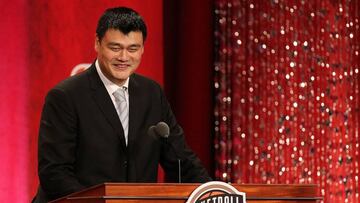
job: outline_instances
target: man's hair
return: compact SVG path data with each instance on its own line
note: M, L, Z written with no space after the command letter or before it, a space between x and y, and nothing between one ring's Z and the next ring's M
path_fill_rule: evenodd
M96 31L97 37L98 37L100 41L104 36L107 30L112 29L118 30L125 34L126 35L131 32L134 31L138 31L142 32L143 40L144 42L147 36L147 30L146 25L144 21L140 15L135 11L132 9L125 7L117 7L115 8L111 8L107 9L99 19Z

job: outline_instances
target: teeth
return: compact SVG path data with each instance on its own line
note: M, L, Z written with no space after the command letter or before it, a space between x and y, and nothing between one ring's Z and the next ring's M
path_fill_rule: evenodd
M128 66L129 65L119 64L115 64L114 66L118 68L127 68Z

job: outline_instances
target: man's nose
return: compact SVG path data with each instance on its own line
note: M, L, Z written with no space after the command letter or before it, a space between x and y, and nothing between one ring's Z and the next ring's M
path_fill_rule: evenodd
M122 49L122 50L118 52L118 54L117 59L121 61L127 61L129 58L129 54L127 50L126 49Z

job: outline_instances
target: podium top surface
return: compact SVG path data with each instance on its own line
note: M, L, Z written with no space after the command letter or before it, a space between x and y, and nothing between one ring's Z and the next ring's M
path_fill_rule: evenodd
M55 203L63 202L64 199L72 199L93 198L104 199L108 198L115 199L132 199L136 198L141 199L154 198L187 199L194 190L202 184L196 183L121 183L103 183L73 194L61 199L53 201ZM250 200L262 199L263 200L287 199L300 200L318 200L317 189L316 191L317 185L313 184L230 184L241 192L246 192L246 198Z

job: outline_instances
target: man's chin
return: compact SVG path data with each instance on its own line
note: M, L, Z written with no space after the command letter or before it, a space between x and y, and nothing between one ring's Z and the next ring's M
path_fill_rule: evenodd
M124 71L114 71L113 74L115 77L116 78L120 80L121 79L125 80L134 72L129 69L128 69Z
M125 80L132 74L128 73L125 73L127 74L117 74L115 78L118 80Z

